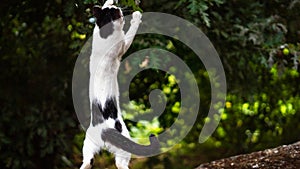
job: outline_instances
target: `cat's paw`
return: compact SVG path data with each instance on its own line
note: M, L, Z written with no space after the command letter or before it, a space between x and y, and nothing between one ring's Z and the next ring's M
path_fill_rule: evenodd
M141 20L142 16L141 12L137 11L133 12L132 16L134 20Z
M135 11L134 13L133 11L132 17L131 24L140 24L141 22L142 15L139 11Z

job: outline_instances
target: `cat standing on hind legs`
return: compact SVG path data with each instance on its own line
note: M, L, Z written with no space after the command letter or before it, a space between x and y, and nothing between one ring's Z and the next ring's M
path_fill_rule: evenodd
M116 165L118 169L128 169L128 165L131 157L131 154L123 149L121 143L117 144L116 139L111 141L102 133L115 133L116 131L122 136L130 140L130 136L121 115L119 104L119 91L118 87L117 76L121 58L130 46L141 22L141 18L142 16L140 12L135 12L132 14L131 25L126 35L123 30L124 22L123 14L120 8L113 5L113 0L107 0L103 6L104 7L95 6L93 12L96 19L96 22L93 34L92 50L90 58L90 76L89 93L91 116L91 121L88 129L87 129L83 147L83 163L80 169L90 169L93 163L94 155L98 153L103 148L105 148L112 153L114 153Z

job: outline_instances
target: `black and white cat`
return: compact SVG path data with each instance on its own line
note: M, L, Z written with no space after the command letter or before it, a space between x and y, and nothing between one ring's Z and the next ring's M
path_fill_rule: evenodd
M88 129L87 129L83 147L83 163L80 169L90 169L92 166L94 155L98 153L103 148L105 148L111 152L114 153L116 165L118 169L128 169L128 165L131 157L131 153L137 155L141 156L156 152L159 150L158 141L156 137L150 136L150 145L146 146L137 144L131 141L129 133L122 118L119 103L119 91L118 87L117 76L121 58L130 46L141 22L141 13L137 11L132 14L131 25L126 34L123 32L124 22L123 14L121 9L113 5L113 0L107 0L102 7L96 6L93 8L93 12L96 19L96 22L93 34L92 50L90 58L90 71L89 94L91 114L91 121Z

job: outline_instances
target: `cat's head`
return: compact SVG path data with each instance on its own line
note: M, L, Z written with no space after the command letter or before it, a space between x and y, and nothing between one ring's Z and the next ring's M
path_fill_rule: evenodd
M101 7L96 5L93 9L93 13L96 19L96 26L98 26L100 30L100 34L101 38L106 38L110 35L113 34L114 31L120 31L122 30L124 25L124 21L123 14L121 8L117 7L114 5L113 4L113 0L107 0L105 4Z

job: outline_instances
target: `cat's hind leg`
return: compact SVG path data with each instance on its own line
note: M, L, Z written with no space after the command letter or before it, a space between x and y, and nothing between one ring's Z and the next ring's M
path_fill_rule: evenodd
M115 155L115 159L116 167L119 169L129 169L128 167L131 156L131 154L122 150L118 152Z
M128 167L131 157L131 153L129 153L121 149L116 149L114 155L115 153L115 162L118 169L129 169ZM130 135L128 130L125 125L123 121L121 119L121 121L123 128L122 135L123 135L128 138L130 139Z
M81 169L91 169L94 161L94 155L98 152L100 151L100 147L99 147L96 145L94 143L87 135L84 141L83 150L82 148L83 158L83 162L80 168Z

